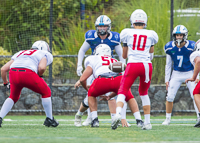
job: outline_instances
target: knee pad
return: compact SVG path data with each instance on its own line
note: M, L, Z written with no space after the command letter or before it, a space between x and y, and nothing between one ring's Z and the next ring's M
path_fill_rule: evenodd
M125 96L123 94L119 94L117 100L117 102L121 102L125 103Z
M173 102L174 100L174 98L173 97L167 96L166 99L168 102Z
M83 106L87 108L89 107L88 102L88 96L86 96L82 102Z
M84 99L82 102L82 105L87 108L89 108L89 106L84 103Z
M142 104L143 106L150 105L150 100L148 95L143 95L145 96L140 96L142 101Z

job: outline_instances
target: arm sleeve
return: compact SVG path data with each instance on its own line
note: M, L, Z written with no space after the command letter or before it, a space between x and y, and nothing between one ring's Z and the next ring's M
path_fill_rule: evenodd
M115 46L115 50L118 55L121 62L126 63L126 61L122 56L122 47L120 43L119 45Z
M53 55L52 54L48 52L45 56L47 60L47 66L51 64L53 61Z
M86 52L90 47L89 43L85 41L84 42L79 51L78 56L78 65L82 65L82 62Z
M172 68L172 61L171 56L167 54L166 56L166 60L165 71L165 83L168 82L169 82Z
M152 45L154 45L158 42L158 38L159 39L157 34L154 30L152 34Z
M87 68L85 67L90 66L92 68L93 68L92 64L92 60L93 61L91 57L90 56L86 58L84 62L84 67Z

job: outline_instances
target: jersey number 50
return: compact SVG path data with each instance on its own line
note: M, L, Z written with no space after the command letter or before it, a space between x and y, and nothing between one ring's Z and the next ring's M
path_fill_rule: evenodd
M107 66L111 64L109 63L117 62L117 60L109 57L101 56L102 61L103 61L102 65L107 65Z
M134 34L133 37L134 37L133 41L133 45L132 49L135 50L136 42L137 41L138 41L137 46L137 50L140 51L144 51L145 49L147 37L146 35L140 35L139 34L139 39L137 34ZM143 41L141 49L140 46L142 38L143 38Z

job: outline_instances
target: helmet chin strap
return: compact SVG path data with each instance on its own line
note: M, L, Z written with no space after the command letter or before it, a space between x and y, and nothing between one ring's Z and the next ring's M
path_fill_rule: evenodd
M102 36L106 35L108 33L104 30L100 30L98 33Z
M183 38L181 41L181 39L177 39L176 42L178 46L182 45L180 44L184 42Z

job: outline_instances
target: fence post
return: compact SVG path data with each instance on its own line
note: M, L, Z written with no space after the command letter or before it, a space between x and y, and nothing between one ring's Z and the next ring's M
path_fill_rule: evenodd
M173 23L174 9L174 0L171 0L171 11L170 24L170 41L172 41L172 37L173 27Z
M84 28L85 12L85 0L80 0L80 7L81 11L80 15L81 21L81 27Z
M50 27L49 34L49 42L51 53L52 51L52 39L53 25L53 0L50 0L50 12L49 23ZM52 91L52 64L50 64L49 67L49 86L51 90ZM51 91L51 95L52 93Z

